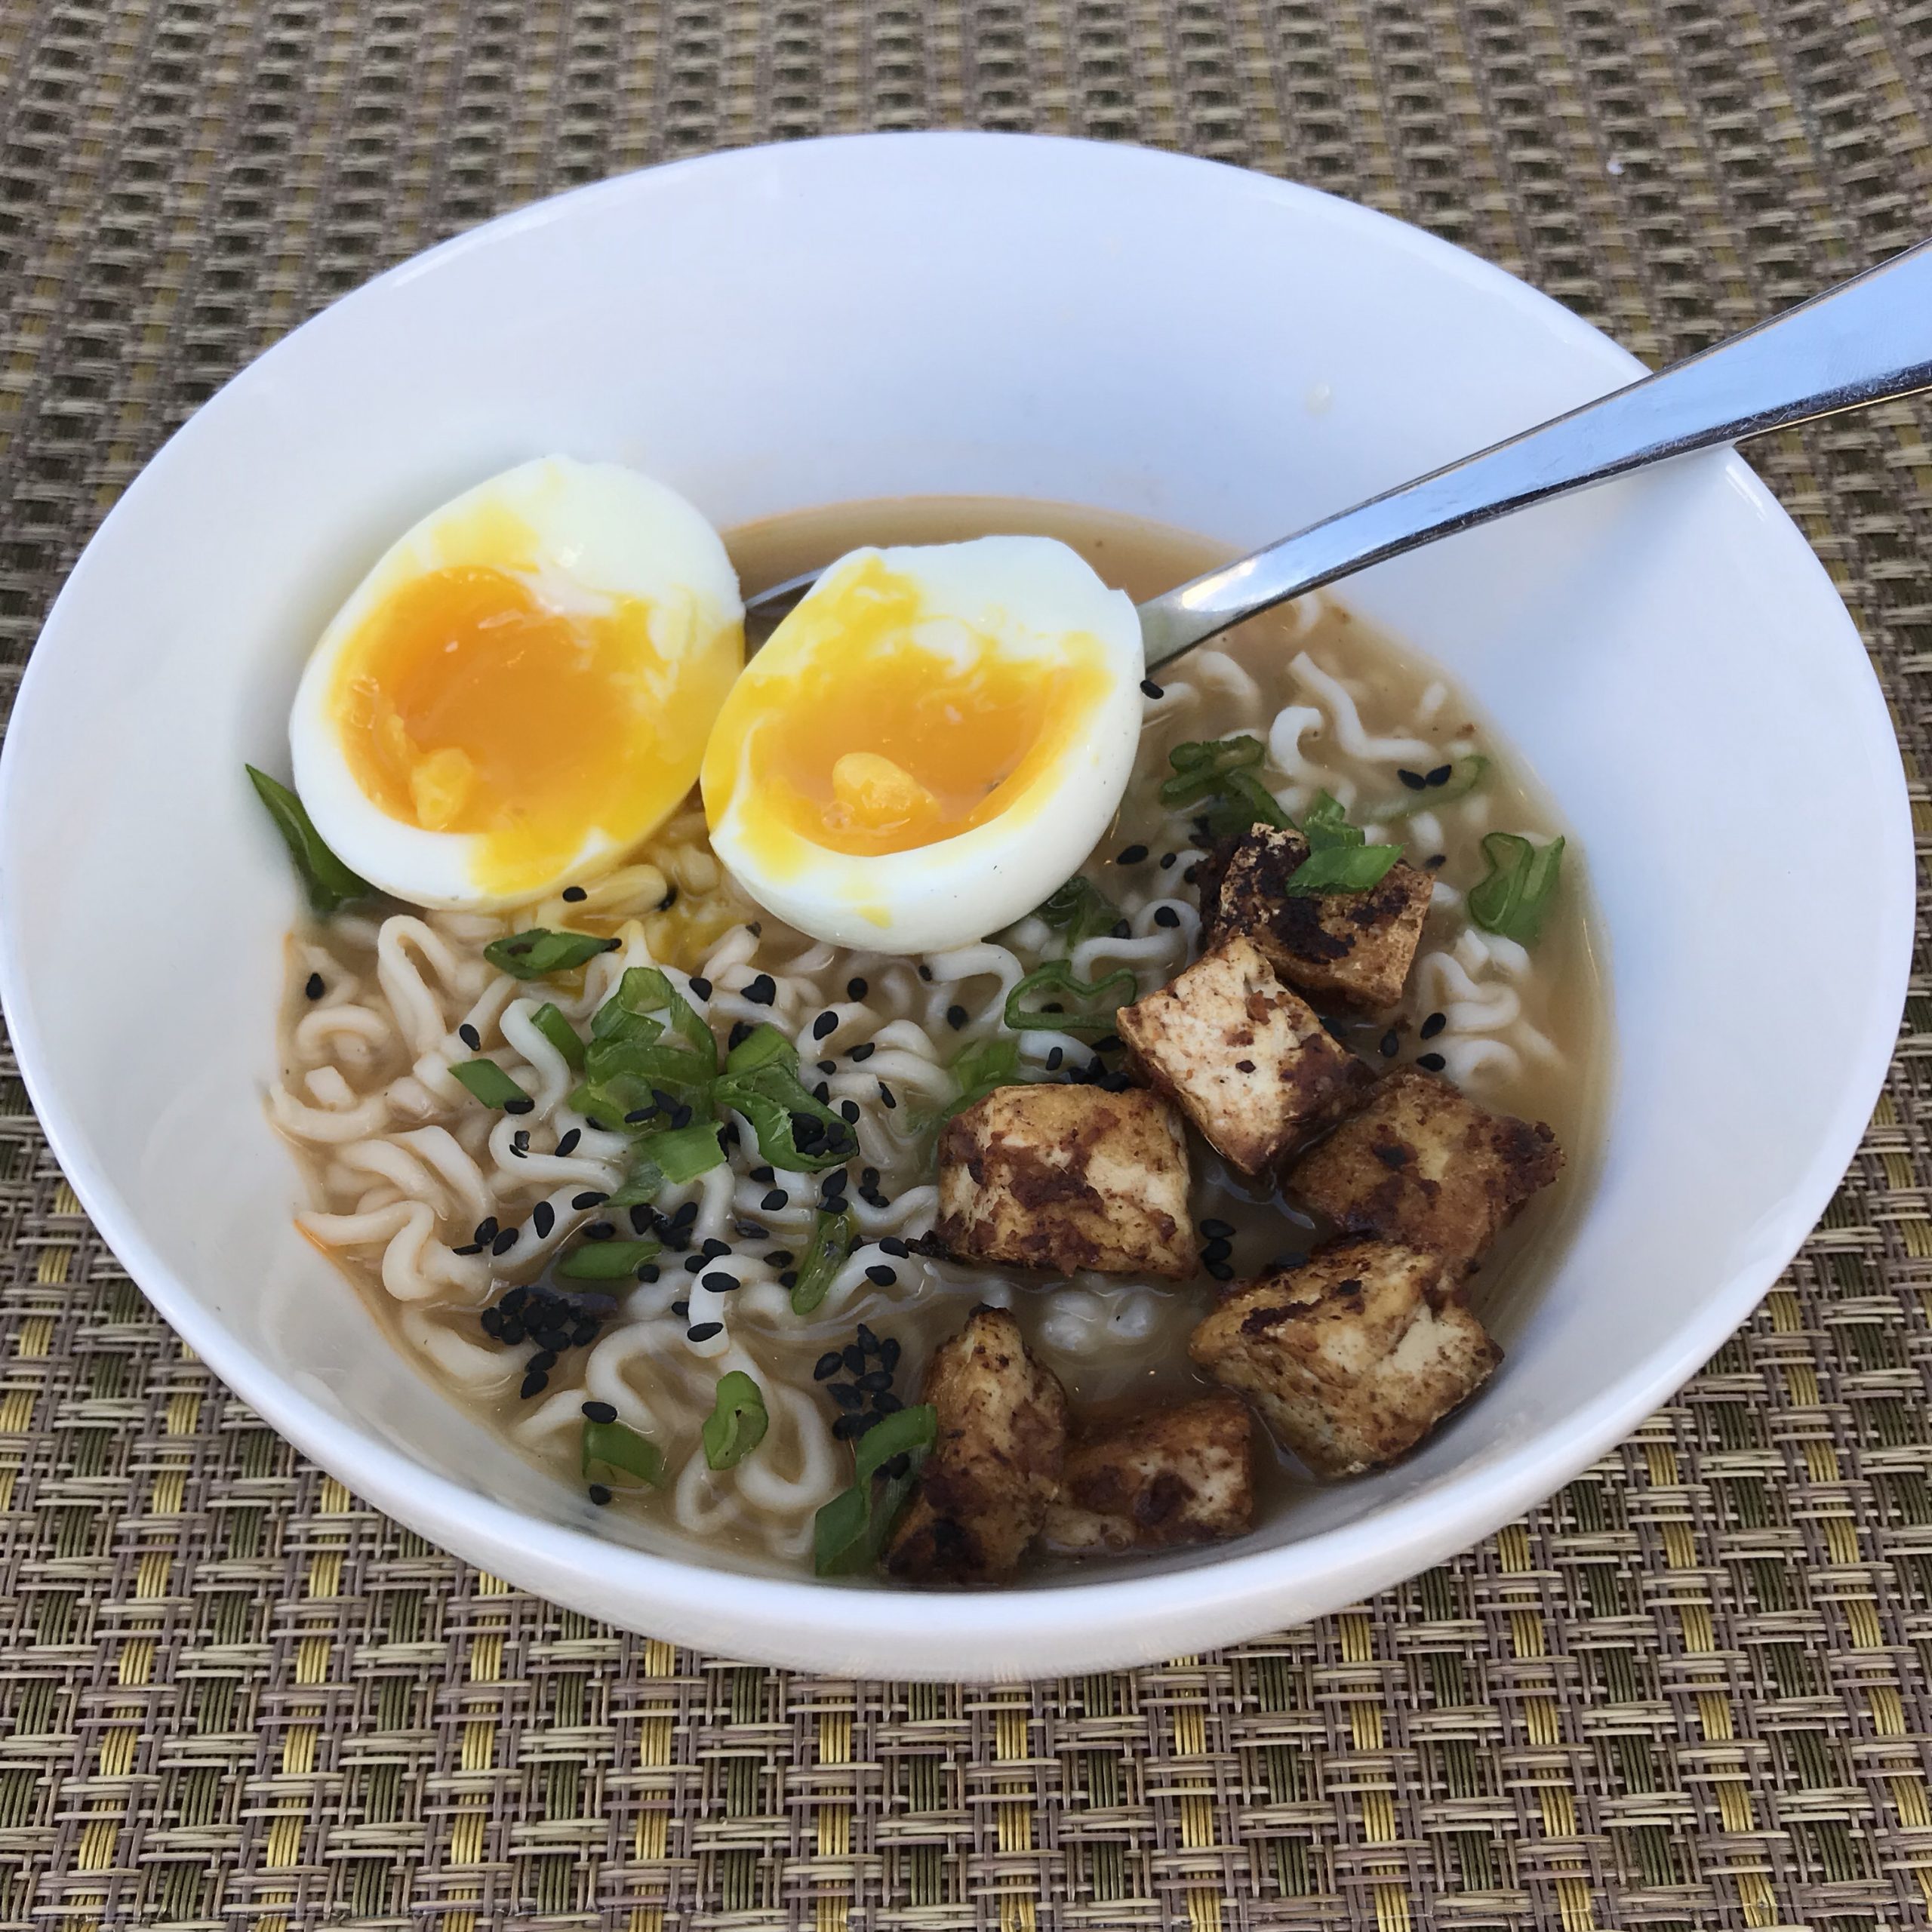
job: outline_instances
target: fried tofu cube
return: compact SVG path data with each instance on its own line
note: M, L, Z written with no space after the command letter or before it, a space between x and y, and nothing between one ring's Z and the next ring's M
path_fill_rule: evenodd
M1309 855L1309 845L1299 833L1257 823L1233 843L1217 851L1203 868L1200 892L1205 943L1212 946L1237 934L1251 937L1286 982L1314 998L1364 1011L1383 1010L1399 1002L1433 894L1431 875L1398 860L1376 887L1359 892L1291 894L1287 883Z
M1564 1164L1561 1149L1548 1126L1491 1112L1440 1078L1413 1068L1384 1078L1366 1107L1338 1127L1292 1171L1285 1183L1290 1192L1346 1231L1374 1234L1439 1256L1466 1269L1475 1263L1530 1197L1555 1180Z
M1181 1120L1164 1098L1140 1088L1114 1094L1094 1086L1051 1084L1002 1087L954 1118L940 1136L938 1157L938 1214L933 1233L939 1245L961 1260L1069 1273L1084 1269L1186 1278L1195 1272L1188 1214L1189 1165Z
M1238 1288L1192 1332L1192 1358L1221 1383L1246 1395L1278 1438L1317 1475L1337 1477L1386 1464L1406 1453L1481 1386L1500 1360L1500 1353L1454 1290L1456 1273L1438 1257L1370 1237L1346 1237L1318 1250L1298 1268L1272 1272Z
M987 1583L1010 1576L1038 1534L1060 1481L1067 1432L1067 1400L1057 1377L1031 1358L1012 1315L983 1304L974 1309L962 1330L936 1351L924 1377L922 1398L937 1411L937 1436L921 1467L917 1489L888 1545L885 1567L895 1576L923 1581Z
M1238 1396L1218 1394L1139 1415L1082 1438L1067 1453L1059 1499L1048 1509L1043 1534L1044 1546L1058 1553L1075 1555L1152 1549L1222 1540L1246 1534L1251 1526L1253 1506L1253 1429L1248 1408Z
M1316 1014L1279 979L1268 960L1251 940L1238 934L1203 955L1165 987L1118 1013L1115 1022L1136 1071L1148 1085L1173 1097L1205 1139L1235 1168L1252 1176L1272 1167L1294 1146L1352 1105L1372 1078L1365 1066L1327 1033Z

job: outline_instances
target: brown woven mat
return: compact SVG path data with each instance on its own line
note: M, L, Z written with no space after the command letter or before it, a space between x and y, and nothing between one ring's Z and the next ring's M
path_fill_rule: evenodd
M1791 1274L1681 1398L1526 1524L1373 1603L1271 1641L1144 1671L988 1693L805 1679L619 1636L471 1571L358 1505L216 1386L152 1313L78 1214L10 1076L0 1090L0 1926L414 1927L1337 1927L1924 1924L1932 1895L1927 1663L1932 1634L1931 994L1922 955L1900 1056L1857 1166ZM465 224L575 181L708 147L841 129L962 123L1137 138L1278 171L1399 213L1530 277L1653 360L1684 352L1932 228L1932 5L1918 0L675 0L426 7L408 0L0 0L0 652L10 687L51 595L103 509L171 429L234 369L331 296ZM1818 428L1758 454L1872 641L1918 781L1932 666L1932 411L1901 405Z

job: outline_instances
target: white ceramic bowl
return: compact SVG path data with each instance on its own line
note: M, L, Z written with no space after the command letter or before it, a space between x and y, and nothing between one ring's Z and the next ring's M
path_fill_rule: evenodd
M244 759L281 763L287 708L306 649L372 557L426 508L489 471L547 450L629 460L670 480L721 525L815 503L898 492L992 491L1084 500L1256 543L1625 382L1637 365L1607 339L1516 280L1418 232L1298 186L1153 152L1021 138L935 134L742 151L617 180L521 211L391 272L302 328L220 393L163 451L108 518L57 603L31 664L0 774L0 963L20 1062L60 1163L104 1235L169 1321L261 1414L369 1502L514 1581L618 1623L725 1653L868 1675L1014 1677L1121 1666L1243 1638L1335 1607L1455 1552L1556 1488L1672 1392L1746 1315L1815 1220L1854 1150L1890 1051L1906 971L1913 894L1909 817L1892 730L1857 636L1818 563L1744 464L1721 454L1508 521L1356 580L1350 598L1451 668L1554 789L1589 860L1607 937L1618 1070L1605 1158L1562 1264L1518 1314L1506 1364L1483 1397L1398 1469L1321 1491L1243 1543L989 1595L906 1595L722 1571L671 1537L593 1534L588 1504L531 1470L393 1355L349 1287L291 1232L294 1168L262 1117L292 881L241 773Z

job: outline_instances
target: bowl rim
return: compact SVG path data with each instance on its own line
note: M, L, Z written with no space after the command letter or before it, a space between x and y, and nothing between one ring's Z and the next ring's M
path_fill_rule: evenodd
M915 1592L731 1571L601 1539L589 1531L539 1518L460 1484L315 1401L235 1339L148 1241L136 1213L88 1152L85 1128L54 1084L21 947L20 910L0 888L0 989L24 1084L55 1159L100 1234L164 1318L233 1392L350 1490L444 1546L552 1598L608 1616L614 1595L649 1609L673 1637L704 1647L704 1629L718 1620L776 1663L823 1669L833 1652L897 1676L956 1681L968 1675L943 1661L955 1644L1024 1657L1038 1644L1037 1667L1056 1669L1070 1639L1081 1643L1080 1669L1124 1667L1166 1654L1177 1612L1192 1611L1206 1644L1239 1641L1278 1623L1281 1595L1315 1593L1337 1606L1395 1583L1484 1538L1535 1505L1604 1454L1686 1382L1748 1315L1814 1227L1854 1155L1890 1060L1911 961L1916 874L1905 777L1884 697L1856 627L1821 563L1764 483L1733 451L1684 460L1715 465L1820 589L1868 670L1863 685L1874 746L1890 743L1893 806L1871 835L1891 849L1879 861L1900 882L1883 915L1892 929L1872 958L1875 998L1834 1112L1818 1128L1804 1181L1765 1220L1749 1260L1633 1369L1574 1410L1561 1429L1509 1444L1430 1488L1284 1546L1227 1551L1183 1569L988 1592ZM722 174L832 147L871 146L886 168L906 147L1077 152L1098 168L1190 172L1210 195L1233 187L1373 232L1378 242L1477 285L1596 358L1611 388L1644 366L1600 331L1507 271L1398 219L1300 183L1216 161L1123 143L976 130L856 134L712 152L610 177L530 204L450 238L341 296L242 368L167 439L106 515L69 576L168 477L185 439L220 418L236 386L275 373L295 343L343 307L405 283L448 259L636 192L639 181L695 171ZM24 672L0 767L0 882L4 888L6 845L31 816L14 746L38 727L45 642L67 598L63 583ZM916 1632L906 1630L908 1595L919 1604Z

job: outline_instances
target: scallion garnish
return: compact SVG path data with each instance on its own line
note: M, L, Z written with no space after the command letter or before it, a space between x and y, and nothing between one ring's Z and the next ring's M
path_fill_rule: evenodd
M1560 837L1540 848L1519 835L1492 832L1483 838L1481 848L1489 869L1486 877L1468 892L1467 903L1472 918L1479 927L1526 945L1534 943L1558 883L1564 840Z
M615 941L587 934L534 928L494 940L484 948L485 957L494 968L520 980L535 980L574 968L614 946Z
M797 1067L798 1053L789 1039L780 1029L768 1023L755 1026L728 1051L724 1064L727 1075L750 1072L768 1063L780 1063Z
M701 1062L708 1078L717 1068L716 1043L709 1026L666 974L656 967L631 968L624 973L611 1002L625 1014L638 1017L666 1013L669 1026Z
M1291 896L1307 896L1367 891L1380 883L1401 857L1401 848L1392 845L1334 844L1314 850L1285 882L1282 890Z
M1192 804L1224 789L1223 780L1231 773L1259 766L1266 754L1263 741L1245 734L1218 740L1186 742L1173 747L1168 759L1175 775L1163 783L1158 794L1162 804L1177 808Z
M854 1235L854 1226L850 1212L820 1209L817 1214L814 1230L806 1250L798 1260L797 1278L790 1296L794 1313L807 1316L820 1306L832 1282L849 1257Z
M1122 968L1097 982L1089 983L1077 977L1066 959L1046 961L1016 983L1005 1001L1004 1023L1012 1031L1046 1030L1104 1032L1112 1030L1114 1014L1120 1006L1134 1000L1138 987L1133 972ZM1061 1011L1046 1011L1026 1002L1050 994Z
M645 1135L638 1143L638 1152L660 1170L666 1180L674 1184L683 1184L722 1164L726 1158L718 1139L718 1125L715 1121L706 1121Z
M622 1278L656 1258L660 1251L659 1242L653 1238L583 1242L572 1250L558 1265L555 1272L559 1276L574 1280L607 1281Z
M982 1100L998 1088L1023 1081L1018 1041L1008 1035L994 1035L968 1045L952 1062L949 1069L958 1089L958 1095L940 1117L946 1120Z
M573 1071L583 1071L586 1064L586 1046L561 1011L553 1003L546 1002L531 1013L531 1024L555 1048Z
M770 1417L757 1382L740 1371L731 1371L721 1377L716 1386L713 1411L702 1426L701 1438L708 1466L713 1470L731 1469L759 1444L767 1432Z
M1036 910L1036 914L1051 929L1066 934L1069 947L1077 947L1086 940L1110 931L1121 916L1117 906L1083 875L1075 875L1057 889Z
M647 1204L654 1201L665 1184L666 1176L655 1161L641 1153L635 1152L625 1180L607 1198L606 1204L612 1208Z
M518 1083L490 1058L478 1058L451 1065L450 1072L474 1097L488 1107L506 1109L518 1100L525 1103L519 1111L528 1111L532 1103L528 1096Z
M287 848L315 916L327 919L346 905L372 895L374 888L337 857L320 837L300 798L290 789L251 765L244 765L246 772Z
M1305 811L1297 827L1312 853L1335 848L1353 848L1364 845L1366 836L1361 829L1349 823L1340 802L1324 789Z
M661 1486L665 1475L664 1457L657 1445L620 1420L602 1423L586 1420L583 1426L580 1466L582 1475L588 1480L595 1465L625 1473L654 1486Z
M714 1089L717 1104L737 1110L750 1124L764 1162L791 1171L814 1171L841 1164L856 1151L856 1140L848 1123L807 1090L798 1075L797 1051L777 1028L761 1024L733 1048ZM797 1123L802 1118L814 1121L818 1131L801 1136Z
M899 1410L875 1424L859 1438L855 1452L855 1482L820 1509L814 1523L814 1571L821 1577L855 1574L874 1567L916 1481L919 1467L937 1438L937 1411L931 1404L922 1404ZM882 1478L880 1472L903 1455L906 1460L903 1474Z

